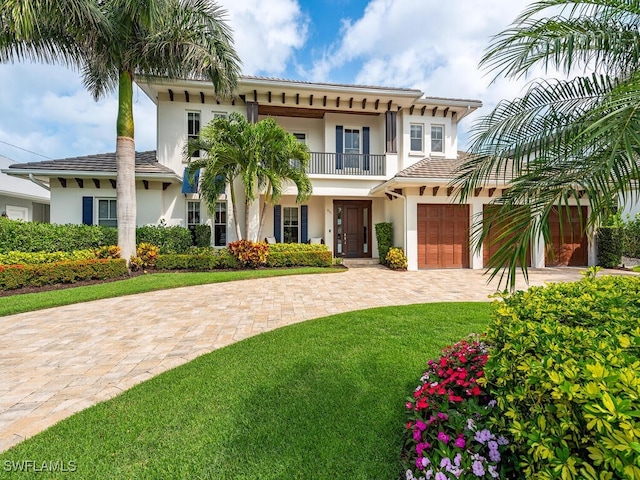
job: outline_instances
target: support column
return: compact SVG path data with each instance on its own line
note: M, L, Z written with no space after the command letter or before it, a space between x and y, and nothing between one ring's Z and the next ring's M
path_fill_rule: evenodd
M545 244L543 236L541 234L532 239L531 246L531 268L545 268Z
M408 270L413 271L418 271L418 243L417 220L417 202L416 197L412 196L411 197L407 196L406 201L406 243L405 250L408 262Z
M476 250L475 245L472 240L472 233L474 230L474 225L478 222L483 222L483 201L478 199L474 199L470 205L470 230L469 234L470 256L470 265L471 269L478 270L483 268L483 246Z

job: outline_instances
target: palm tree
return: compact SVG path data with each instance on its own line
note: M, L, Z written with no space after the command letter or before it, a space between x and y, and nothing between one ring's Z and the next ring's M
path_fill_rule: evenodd
M245 238L248 238L250 219L249 208L262 191L266 198L260 216L260 225L256 240L261 238L267 204L274 204L280 199L287 184L292 182L297 188L296 202L301 203L311 195L312 187L306 171L310 156L307 146L297 141L295 137L283 129L273 119L268 118L256 123L249 123L244 116L236 112L225 118L217 118L201 129L199 139L189 140L184 156L190 161L188 171L192 179L198 169L204 169L200 189L209 210L212 212L219 197L229 185L232 206L237 238L243 238L238 221L235 185L235 179L240 178L243 187L245 200ZM191 161L194 151L202 151L205 155L201 158Z
M133 108L133 82L137 77L204 78L211 80L218 95L227 96L235 89L239 72L239 60L234 50L230 29L224 22L225 11L208 0L148 0L144 1L116 0L105 1L75 0L62 2L57 0L9 0L0 7L0 59L32 59L71 64L80 68L86 88L98 99L113 91L118 91L118 113L116 126L117 198L118 243L122 250L122 256L128 259L135 251L136 204L135 195L135 154ZM18 27L12 16L14 3L34 13L24 20L26 27ZM79 13L69 18L70 5L74 5ZM84 12L96 13L98 21Z
M504 225L502 236L510 240L497 250L490 262L491 278L502 271L501 280L506 275L513 288L518 265L526 276L526 251L535 237L549 241L548 217L553 210L588 199L592 208L589 217L581 220L583 229L594 227L610 214L619 194L634 197L633 188L639 178L640 126L640 7L639 1L605 0L541 0L533 3L517 18L512 26L494 37L480 64L499 75L515 79L529 74L534 67L554 68L566 75L564 79L535 81L520 99L500 102L491 113L479 119L471 129L470 159L461 166L454 184L459 188L459 199L464 202L476 189L498 180L508 185L508 191L495 202L498 206L483 227L481 218L474 222L476 249L487 236L490 223Z

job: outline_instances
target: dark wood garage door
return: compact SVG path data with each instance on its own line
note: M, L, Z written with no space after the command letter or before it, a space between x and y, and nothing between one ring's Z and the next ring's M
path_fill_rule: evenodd
M469 268L469 205L452 205L442 204L432 205L418 204L418 268Z
M483 266L487 268L490 257L504 244L509 241L509 237L497 238L501 235L502 227L500 223L493 223L490 228L488 234L483 243ZM483 220L486 224L490 220L492 211L498 207L491 205L484 205L483 210ZM527 266L531 267L531 250L530 247L527 251Z
M569 208L569 216L565 206L562 209L554 208L549 217L549 227L551 239L551 244L547 245L545 259L547 266L586 266L588 263L588 248L587 237L581 231L580 212L579 208L582 208L582 223L586 222L587 214L587 207L580 207L574 206ZM562 230L559 226L562 220ZM555 255L552 255L552 250Z

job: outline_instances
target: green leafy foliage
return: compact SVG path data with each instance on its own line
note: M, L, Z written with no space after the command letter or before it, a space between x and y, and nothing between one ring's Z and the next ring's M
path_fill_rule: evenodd
M109 227L82 225L61 225L31 222L23 222L0 217L0 253L6 253L11 251L32 252L69 252L100 247L100 246L117 244L117 229Z
M71 252L54 252L50 253L40 252L29 252L11 251L5 254L0 254L0 264L5 265L28 264L34 264L51 263L63 261L82 260L97 258L107 258L98 256L94 250L88 249L83 250L78 250Z
M392 223L386 222L375 224L376 237L377 239L380 263L386 264L387 253L393 244L393 234Z
M110 246L103 246L95 250L95 255L99 258L120 258L121 254L121 248L115 244Z
M386 262L385 262L391 269L398 270L406 270L408 265L407 258L402 249L397 247L393 247L389 249L389 250L385 258Z
M269 253L266 262L267 266L272 267L313 266L324 267L330 267L332 264L332 255L327 246L322 244L312 244L281 243L269 245Z
M633 218L634 219L629 218L622 224L623 230L623 252L625 256L636 258L640 258L640 213Z
M193 239L190 230L184 227L178 226L166 226L163 222L159 225L147 225L136 228L136 242L138 245L144 243L152 244L158 246L161 253L185 253L193 244Z
M180 270L205 271L219 269L236 269L239 267L237 259L226 249L211 249L212 251L205 253L173 254L162 254L158 256L155 266L156 270Z
M201 224L196 226L195 231L195 236L194 243L196 247L207 247L211 245L211 227L205 224Z
M618 227L612 226L608 226L599 228L597 234L598 265L608 268L614 268L621 264L623 249L623 234L624 230Z
M84 280L116 278L127 274L127 267L124 259L96 259L88 260L70 261L29 265L14 265L0 266L0 289L9 290L31 286L39 286L63 283L73 283Z
M485 369L488 389L498 402L498 408L493 418L495 425L513 439L512 444L523 478L546 479L580 479L640 478L640 324L640 278L606 276L597 279L587 278L575 283L560 283L516 293L494 304L494 318L488 328L487 339L492 347Z

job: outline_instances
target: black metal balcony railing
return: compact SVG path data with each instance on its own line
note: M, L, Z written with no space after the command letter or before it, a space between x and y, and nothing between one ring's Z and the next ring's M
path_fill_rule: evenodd
M307 173L312 174L351 175L376 176L383 176L386 172L386 155L368 154L334 153L311 152L311 157Z

